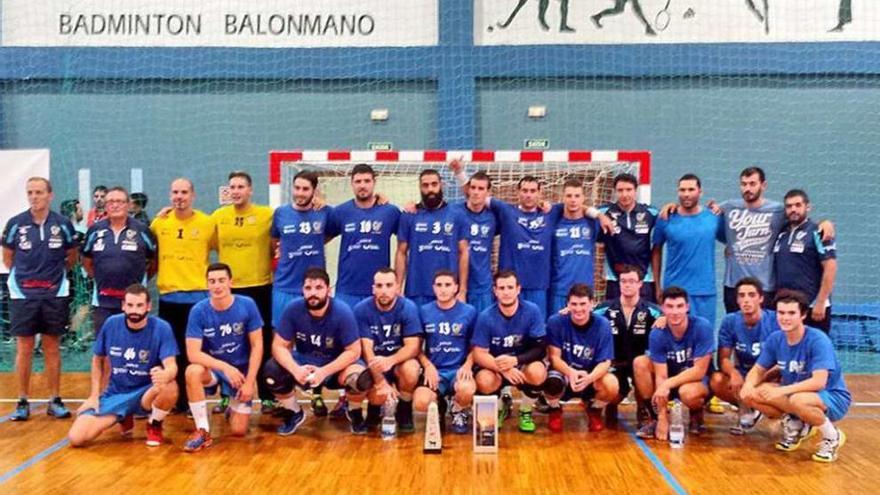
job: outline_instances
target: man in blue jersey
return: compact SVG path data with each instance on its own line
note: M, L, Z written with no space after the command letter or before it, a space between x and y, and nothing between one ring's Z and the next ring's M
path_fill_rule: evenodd
M715 240L719 229L720 218L699 204L702 193L700 178L693 174L686 174L678 180L678 204L676 214L672 215L666 220L661 219L656 222L653 237L652 267L657 285L659 301L660 287L678 286L687 290L690 310L696 315L705 318L710 325L714 325L716 310L715 261ZM662 252L664 245L667 258L665 269L661 280Z
M495 274L493 290L497 302L478 316L471 342L474 362L478 369L475 377L478 393L485 395L496 395L505 386L511 385L519 388L523 394L519 414L519 431L532 434L536 428L532 415L532 411L536 400L540 395L548 372L544 362L546 329L541 311L534 303L520 298L521 288L517 274L511 271L501 270ZM502 402L498 418L502 421L510 415L511 402L508 397L502 397Z
M604 429L601 417L603 407L618 396L618 380L610 371L614 353L614 342L609 321L602 316L593 313L593 293L591 288L584 284L576 283L570 287L567 297L567 315L555 314L547 321L547 351L552 368L544 385L544 394L550 407L548 426L551 431L560 433L563 429L563 412L559 401L581 398L587 411L589 432L597 432Z
M379 270L374 274L373 297L362 301L355 306L354 313L361 339L363 358L367 363L373 384L368 395L367 429L378 427L381 419L381 407L391 395L399 399L396 411L396 421L401 432L414 432L413 413L413 393L418 384L420 368L417 358L420 350L422 329L417 306L409 299L399 295L399 288L394 270L386 267Z
M820 462L832 462L837 460L839 451L846 441L845 433L833 425L845 416L852 402L852 397L844 382L842 370L830 339L819 330L804 325L809 305L806 297L797 291L779 290L776 301L776 313L781 332L775 332L764 342L760 355L745 380L741 395L746 404L771 418L782 417L782 438L776 445L777 449L788 452L795 451L817 428L823 437L811 459ZM766 372L776 366L781 374L781 383L765 382Z
M738 419L730 430L730 434L741 435L755 427L761 416L760 411L750 409L741 399L740 393L746 376L760 354L762 343L774 332L779 330L775 312L763 309L764 294L761 283L757 278L747 277L737 282L735 289L740 310L725 316L722 320L718 338L718 361L720 370L711 375L710 386L714 395L720 399L738 406Z
M231 398L228 409L230 429L234 436L246 435L250 415L252 411L251 402L256 392L257 376L261 366L263 349L262 332L263 321L256 303L249 296L232 294L232 274L229 266L222 263L214 263L208 267L206 275L209 298L196 304L190 313L186 334L187 352L190 364L185 371L188 398L196 429L185 443L184 451L193 452L212 446L213 440L210 433L210 426L205 392L214 393L219 387L224 395Z
M690 433L698 436L705 431L702 408L709 395L708 379L707 374L715 345L712 328L708 321L699 316L689 315L689 295L683 288L673 286L665 289L661 295L663 313L667 324L650 332L648 354L637 358L633 362L636 390L642 399L651 401L653 405L652 420L642 426L637 433L640 438L667 439L669 423L667 407L668 401L677 397L690 411Z
M617 426L617 405L630 394L631 386L630 381L634 382L633 361L638 357L644 355L648 348L649 336L655 322L662 314L660 308L642 297L642 271L639 266L624 264L615 269L620 295L616 298L607 300L595 308L595 312L609 320L614 343L614 357L611 371L618 380L618 395L610 401L606 407L606 425L613 428ZM649 402L635 393L637 408L637 422L640 427L649 419Z
M550 315L556 314L567 305L569 289L575 284L583 284L592 287L594 280L594 268L595 246L600 230L599 223L596 219L588 218L584 211L584 190L582 181L578 179L567 179L563 185L563 213L556 223L552 239L550 301Z
M459 285L454 273L447 270L435 272L433 285L436 300L419 307L425 341L424 348L418 358L423 371L419 386L414 393L414 408L419 411L426 411L430 403L439 400L440 419L441 429L445 424L445 413L448 406L447 399L451 397L452 431L456 433L469 433L470 406L477 387L473 377L473 358L470 349L470 342L477 316L476 310L471 306L456 299Z
M837 272L836 243L834 238L827 236L823 240L823 233L827 231L809 219L810 205L809 198L804 191L795 189L785 193L784 206L787 223L777 237L774 248L775 260L774 269L778 288L801 291L809 299L810 307L805 324L829 334L831 325L831 296Z
M328 221L332 208L326 206L316 210L313 205L316 190L318 186L318 175L310 171L300 171L294 176L292 188L293 202L275 209L270 232L273 242L274 251L278 254L278 262L273 283L272 326L276 328L279 324L279 319L287 304L295 298L301 297L305 271L311 267L325 268L325 253L324 246L326 238Z
M146 445L155 447L164 443L162 422L177 400L178 390L175 379L177 372L176 356L178 349L170 324L149 314L151 307L150 294L146 287L136 283L126 289L122 305L123 314L109 317L95 340L91 368L89 395L77 411L77 417L68 434L71 446L79 447L95 439L103 432L119 422L124 436L131 435L134 425L133 415L150 413L146 429ZM105 389L103 385L109 374L109 383Z
M422 200L416 207L416 213L403 213L400 218L399 228L397 233L398 245L395 261L395 268L398 286L405 286L405 295L419 306L433 300L432 277L437 270L446 269L455 272L460 279L462 290L458 298L465 300L468 281L469 255L469 242L465 235L465 224L454 209L448 206L443 197L443 185L439 172L433 169L425 169L419 175L419 187Z
M619 278L621 268L626 265L638 267L645 276L642 284L640 298L655 303L656 291L651 265L652 252L651 237L657 218L658 212L654 207L636 202L638 184L638 180L634 175L624 173L615 177L613 183L616 198L616 202L599 207L599 211L606 215L614 224L613 236L600 232L598 242L604 243L606 289L605 296L606 300L613 300L619 298L621 292Z
M129 195L123 187L111 187L107 192L105 198L106 217L96 222L87 232L82 250L82 264L87 273L94 278L93 309L92 317L96 334L99 332L106 318L122 312L122 299L128 286L135 283L146 284L148 278L155 274L156 240L148 226L129 216Z
M497 220L494 214L486 204L486 200L491 190L491 177L481 170L472 175L465 186L467 200L452 204L465 225L465 235L469 244L469 265L466 298L467 303L474 307L478 313L489 307L492 303L492 272L491 259L494 239L497 233Z
M46 413L57 418L66 418L71 415L60 399L60 383L61 361L59 342L67 329L69 312L69 284L66 271L74 265L77 256L74 228L69 219L49 209L53 196L51 183L43 177L33 177L27 180L26 189L30 209L9 219L2 234L3 262L10 270L7 282L10 300L10 331L16 338L15 367L20 399L10 419L14 421L26 421L31 413L28 399L36 334L42 334L42 348L45 360L45 374L51 396Z
M361 355L361 345L354 316L351 309L345 304L330 297L330 277L323 268L312 267L305 271L302 291L304 296L293 301L283 310L272 347L273 358L266 362L263 369L263 379L285 411L283 424L276 431L283 436L292 435L305 420L305 413L297 401L295 388L307 389L319 386L335 389L345 388L352 406L348 414L352 433L364 434L366 430L360 404L371 384L360 380L365 369L358 360Z

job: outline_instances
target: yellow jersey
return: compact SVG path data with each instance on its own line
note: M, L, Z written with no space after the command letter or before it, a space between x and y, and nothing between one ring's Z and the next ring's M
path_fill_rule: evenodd
M238 212L232 204L216 209L211 216L214 220L217 228L218 256L219 261L230 266L233 276L233 287L240 288L269 285L272 281L272 259L270 231L273 215L271 207L251 204L244 211Z
M184 220L180 220L173 211L163 218L159 216L153 220L150 227L158 242L158 276L157 283L160 294L168 294L173 292L207 290L206 275L210 252L216 246L216 232L214 220L209 216L198 210L194 210L193 215Z

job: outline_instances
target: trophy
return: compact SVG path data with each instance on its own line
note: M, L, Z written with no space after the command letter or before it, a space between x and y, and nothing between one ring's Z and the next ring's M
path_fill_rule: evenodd
M473 444L475 453L497 453L498 449L498 398L494 396L475 396L473 400Z
M426 422L423 453L441 453L442 447L442 438L440 428L439 408L436 402L431 402L428 408Z

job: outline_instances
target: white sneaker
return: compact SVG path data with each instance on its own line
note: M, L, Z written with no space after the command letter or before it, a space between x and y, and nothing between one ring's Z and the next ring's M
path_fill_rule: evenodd
M819 443L818 449L812 456L813 461L828 463L837 461L839 449L846 443L846 436L843 431L836 427L837 437L836 439L831 439L823 438Z

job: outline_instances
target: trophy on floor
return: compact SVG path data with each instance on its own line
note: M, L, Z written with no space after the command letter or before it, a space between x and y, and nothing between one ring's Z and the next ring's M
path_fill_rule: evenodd
M428 408L426 422L423 453L441 453L442 447L442 437L440 427L440 421L438 404L435 402L431 402Z

